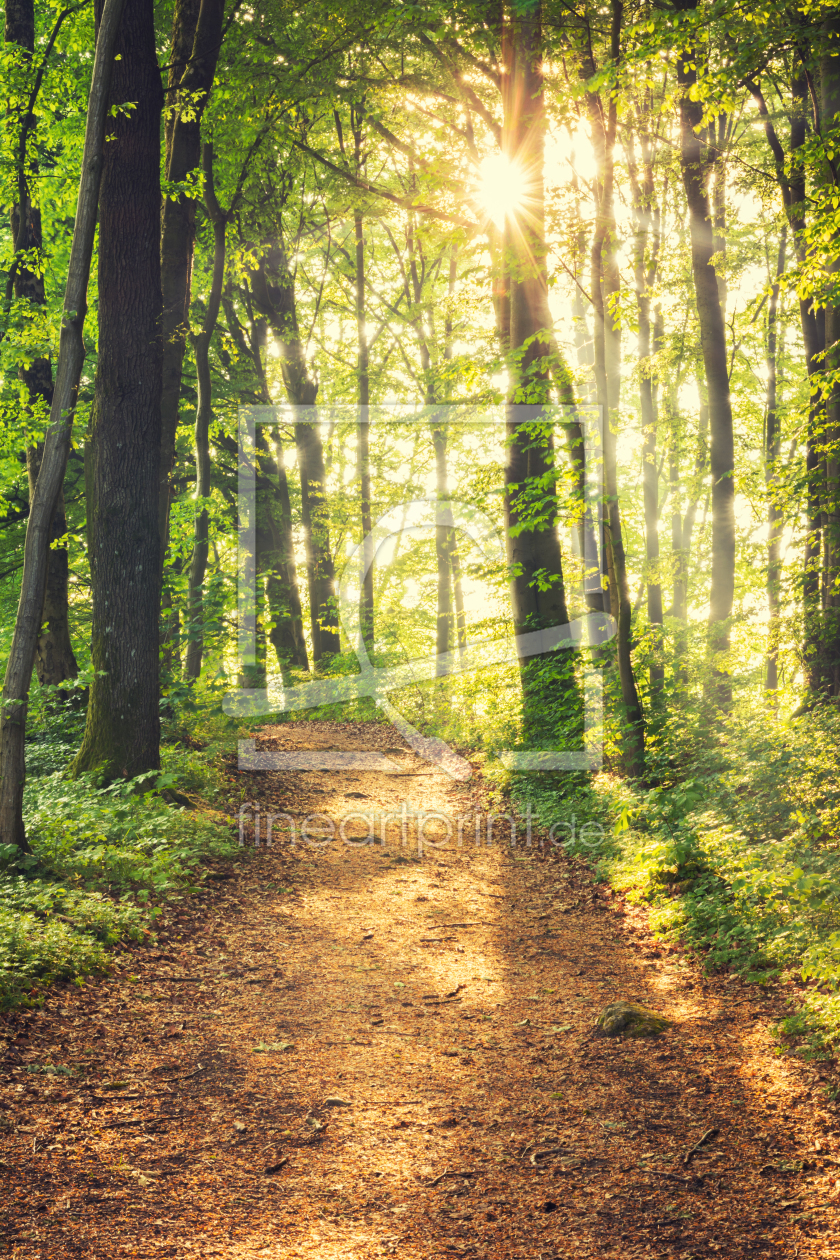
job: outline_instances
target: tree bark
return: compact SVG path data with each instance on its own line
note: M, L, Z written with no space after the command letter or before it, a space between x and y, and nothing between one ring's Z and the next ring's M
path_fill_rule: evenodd
M30 92L28 107L20 120L20 133L17 149L17 199L12 208L11 223L14 259L12 267L14 297L40 308L46 303L43 271L27 266L26 257L41 257L42 231L40 208L32 194L32 180L37 177L37 163L30 158L30 148L36 137L37 121L34 105L40 86L43 70L63 20L62 14L55 26ZM57 686L78 676L78 668L69 633L68 590L68 558L66 548L51 545L67 533L63 488L57 498L52 522L45 597L35 659L36 674L41 686ZM7 0L5 8L5 41L18 47L31 65L35 36L34 0ZM52 363L48 357L36 356L31 362L20 366L18 375L27 388L31 409L49 414L53 395ZM31 500L41 461L42 447L38 445L27 449L27 468Z
M274 430L274 456L270 451L262 425L257 430L257 511L258 527L257 550L257 570L259 575L265 574L267 603L272 625L269 636L282 673L290 663L304 670L309 669L294 555L291 506L282 448L279 432Z
M802 586L803 594L805 671L809 690L816 695L821 689L821 645L822 623L820 601L819 574L823 540L821 517L822 485L820 445L825 406L818 380L823 368L823 353L825 349L825 322L811 298L803 295L799 300L800 321L811 393L806 442L806 469L807 523L804 549ZM806 168L799 154L807 138L808 90L806 75L801 64L795 69L791 82L792 111L790 130L790 166L771 118L759 82L747 79L747 84L763 122L766 138L774 160L776 174L792 235L794 252L798 263L803 264L807 255L806 227Z
M783 525L783 513L778 501L778 465L781 443L781 428L778 407L778 381L781 344L778 327L778 310L780 279L784 272L788 228L784 226L780 240L775 278L768 306L766 356L767 379L764 452L765 468L765 481L768 498L768 562L767 566L768 636L765 687L774 711L778 706L778 657L780 634L781 590L781 537Z
M266 573L266 594L268 609L273 625L270 635L281 671L291 662L303 670L309 669L296 567L291 502L280 431L275 427L272 432L273 457L263 435L263 426L258 426L256 440L258 521L263 520L263 528L258 527L257 574ZM251 363L258 383L258 396L263 405L270 406L271 400L261 355L261 347L265 340L265 319L252 319L248 342L230 297L223 297L222 302L231 336L243 359ZM259 543L268 546L270 554L261 554Z
M370 423L369 418L370 388L369 352L366 328L366 284L364 223L362 213L357 210L354 214L356 281L355 289L358 348L358 399L360 411L357 436L357 469L360 492L360 519L362 538L367 538L372 529L370 453ZM366 565L360 589L360 619L363 641L369 649L374 644L374 565ZM361 142L361 130L354 127L358 167Z
M638 694L631 658L632 607L625 557L618 492L616 443L621 376L621 330L613 306L621 287L617 258L617 233L614 204L614 151L617 129L617 104L612 92L607 101L587 91L587 106L590 118L596 161L596 219L592 245L592 297L595 317L594 352L597 397L603 413L604 444L605 534L611 612L617 623L616 651L624 719L622 758L627 775L638 779L644 776L645 752L644 716ZM619 65L623 6L620 0L611 0L610 58L613 65ZM595 64L589 48L582 58L582 74L587 81L595 75Z
M654 371L650 358L662 346L661 315L652 338L652 324L650 291L656 280L659 250L659 207L657 203L651 140L645 129L649 114L647 110L640 119L642 166L640 179L632 139L627 146L635 231L634 252L634 274L637 303L640 407L643 439L642 466L646 563L647 611L653 637L652 646L654 657L649 668L651 697L660 697L664 686L664 666L661 659L663 616L662 593L660 576L659 515L659 477L657 461L657 438L658 414Z
M274 241L267 246L258 266L249 273L254 304L278 336L284 382L289 400L296 409L295 435L301 484L302 516L307 561L313 658L317 664L324 656L340 652L333 558L330 549L329 518L323 450L315 408L318 386L310 374L299 332L294 284L282 244Z
M66 547L54 547L54 542L65 535L67 528L63 486L59 489L50 529L48 567L41 621L37 642L34 666L40 686L58 686L77 677L79 673L70 635L68 595L69 583L69 562ZM27 470L31 503L33 499L42 457L42 446L27 449Z
M212 86L222 39L224 0L177 0L173 21L166 104L172 110L165 123L165 180L181 184L198 168L201 158L201 120ZM163 199L160 246L163 307L161 325L163 347L159 508L160 564L164 562L168 538L170 487L179 414L183 361L188 330L195 231L195 200L183 194Z
M709 164L700 135L703 113L703 103L690 96L697 83L696 61L702 52L694 40L677 54L678 83L680 90L680 160L689 214L693 278L708 395L712 484L712 550L708 640L710 676L705 693L718 708L727 709L733 700L728 656L735 580L734 443L726 345L726 333L716 271L712 261L714 253L714 230L708 190ZM698 0L677 0L676 7L681 11L694 13Z
M160 124L163 101L155 44L153 0L127 0L120 37L111 95L112 103L137 102L131 114L118 113L105 153L99 214L99 353L89 451L88 520L92 585L92 679L84 740L73 765L75 773L91 770L107 779L133 776L159 768L159 620L161 585L160 540L157 517L161 421Z
M508 214L504 232L502 272L504 293L497 301L497 311L509 316L509 327L502 329L502 345L507 348L510 380L506 420L505 521L512 618L517 635L568 623L562 556L557 533L553 425L549 411L553 331L548 317L544 206L545 101L542 70L543 46L541 3L522 13L515 5L505 16L502 53L504 72L502 76L503 118L502 147L527 192L527 208ZM552 739L551 728L559 719L567 730L580 719L580 701L572 657L550 653L520 658L526 738ZM536 512L531 498L535 493L544 500Z
M27 523L21 591L4 683L0 727L0 842L29 850L22 815L23 790L25 781L25 741L28 695L42 614L48 569L50 532L57 498L64 479L80 379L85 356L83 336L87 290L96 225L98 197L103 163L103 150L114 55L125 0L105 0L97 40L88 109L81 176L61 327L57 374L41 465Z
M213 147L206 144L203 153L205 209L213 226L214 242L213 274L202 328L192 339L196 367L198 398L195 426L196 484L196 513L194 529L194 543L188 583L187 642L185 673L188 680L194 681L200 676L204 641L203 624L204 620L203 591L209 552L209 515L207 500L210 494L211 467L209 429L212 416L212 384L209 360L210 343L218 318L224 281L227 216L222 210L216 197L213 173Z
M448 485L447 452L448 429L445 422L432 423L432 437L435 459L437 503L435 541L436 548L437 580L436 652L438 659L436 671L439 676L446 672L441 658L452 649L454 638L454 624L451 576L451 553L454 536L451 512L440 505L448 504Z
M819 649L819 689L825 696L840 697L840 454L840 387L833 382L825 397L825 434L821 435L823 496L821 519L823 540L823 574L822 619ZM840 112L840 20L835 16L825 18L822 31L823 49L821 60L821 128L824 134L836 126ZM823 370L829 374L840 371L840 305L830 299L825 302L825 355ZM833 163L826 162L825 180L836 192L837 178ZM840 263L834 261L829 268L835 284L840 273Z

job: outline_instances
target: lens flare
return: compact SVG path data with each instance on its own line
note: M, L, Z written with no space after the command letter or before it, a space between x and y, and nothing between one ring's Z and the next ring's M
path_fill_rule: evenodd
M526 195L525 182L521 168L505 154L496 152L484 158L479 165L477 199L490 220L501 230L509 217L514 217L521 208Z

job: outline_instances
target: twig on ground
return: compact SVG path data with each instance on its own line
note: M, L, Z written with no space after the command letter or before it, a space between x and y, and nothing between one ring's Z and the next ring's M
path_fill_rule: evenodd
M689 1151L684 1156L682 1161L683 1165L687 1166L696 1152L706 1143L719 1134L719 1127L711 1127L706 1131Z
M536 1167L541 1160L558 1155L564 1155L567 1157L589 1162L600 1157L581 1156L577 1154L571 1149L567 1147L560 1147L558 1148L547 1148L542 1150L534 1151L530 1157L530 1163Z
M703 1181L703 1177L695 1173L691 1173L689 1177L684 1177L678 1174L663 1170L657 1170L644 1167L643 1171L652 1175L656 1175L671 1179L686 1184L698 1183Z
M442 1173L429 1182L422 1182L418 1180L418 1184L426 1188L431 1188L437 1186L445 1177L455 1177L468 1178L478 1175L475 1170L460 1171L445 1169Z

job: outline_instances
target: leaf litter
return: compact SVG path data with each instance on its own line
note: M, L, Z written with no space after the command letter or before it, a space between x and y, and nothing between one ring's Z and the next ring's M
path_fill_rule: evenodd
M44 1010L11 1012L0 1025L0 1153L6 1194L0 1208L0 1254L47 1260L202 1255L230 1259L360 1260L398 1253L403 1260L459 1255L482 1258L571 1257L840 1257L837 1105L821 1087L820 1068L780 1057L769 1028L784 1010L784 991L701 974L677 956L638 950L649 938L645 917L590 881L586 867L553 848L434 849L418 860L392 838L389 845L260 848L191 901L169 907L150 946L125 951L106 978L50 991ZM352 780L378 814L409 808L463 814L471 789L426 768L405 748L400 776L333 774L325 791L322 775L241 773L242 798L298 817L339 808ZM268 747L393 748L394 733L386 726L313 722L260 729L259 738ZM656 1040L591 1039L595 1018L611 1001L651 1006L671 1022ZM455 937L420 943L425 914L418 897L432 903ZM564 916L544 938L527 934L535 916L559 912ZM160 962L173 963L196 984L169 988ZM534 1011L534 994L545 995L546 1011Z

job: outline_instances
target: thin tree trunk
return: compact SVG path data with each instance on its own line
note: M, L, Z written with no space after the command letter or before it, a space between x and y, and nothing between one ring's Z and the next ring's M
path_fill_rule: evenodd
M301 511L307 560L313 657L316 664L326 655L337 654L340 650L333 558L330 549L329 518L323 449L315 409L318 387L309 370L299 332L293 279L281 244L274 242L269 245L258 266L251 271L251 289L255 305L278 336L284 381L289 400L297 410L295 432L301 488Z
M172 182L184 182L198 168L201 158L201 121L213 81L223 34L224 0L177 0L173 21L166 103L170 111L165 122L165 178ZM164 199L161 226L162 300L163 388L161 404L161 435L159 504L160 564L164 562L168 536L171 473L174 460L176 428L178 424L183 361L188 331L195 230L195 199L184 195Z
M510 382L506 420L505 521L512 618L517 635L568 623L562 560L554 512L536 524L528 497L532 486L551 484L554 468L554 446L551 421L545 410L550 401L550 372L561 368L550 356L553 333L548 317L544 225L544 179L545 109L543 73L542 5L538 3L525 12L512 5L503 29L503 149L529 193L527 212L508 215L504 235L504 301L496 306L509 312L509 325L502 344L507 344ZM538 739L552 738L551 726L560 719L566 728L580 719L580 699L572 660L550 653L520 658L526 736Z
M456 533L453 525L450 530L449 545L449 567L451 572L454 609L454 630L460 652L463 653L467 643L465 610L464 604L461 565ZM453 317L456 293L458 246L452 245L450 253L447 302L444 326L444 362L451 363L453 356L454 322ZM451 393L448 379L445 383L447 396Z
M632 606L626 567L618 493L616 440L620 389L621 357L619 320L612 308L621 288L617 259L617 233L614 205L614 152L617 128L617 103L612 93L606 102L587 92L587 102L596 157L596 221L592 247L592 296L595 315L594 355L597 393L604 420L604 469L606 512L605 529L611 612L617 623L616 650L625 726L622 753L625 769L631 777L641 778L644 773L645 743L644 717L638 695L631 656ZM610 54L613 65L619 63L623 6L620 0L612 0ZM596 72L590 50L584 55L582 73L588 80Z
M808 688L813 694L821 690L821 646L822 622L820 602L819 575L822 540L821 512L822 492L820 434L824 421L824 401L817 379L823 370L823 353L826 344L823 312L817 312L812 298L802 295L799 300L800 320L811 392L806 445L807 522L803 561L804 656ZM790 163L788 167L784 149L776 131L759 84L754 79L746 82L762 119L767 141L774 159L776 174L792 235L794 251L798 264L804 263L807 253L806 226L806 166L798 155L807 138L808 126L808 87L802 64L796 68L791 80L792 110L790 133Z
M435 457L437 509L436 518L437 604L436 633L436 651L438 659L436 671L439 676L446 673L441 657L452 649L454 637L454 625L451 584L451 546L454 534L451 512L439 506L448 502L448 475L446 454L448 431L445 421L432 424L432 437Z
M69 588L69 565L67 548L52 546L54 542L66 534L67 528L63 486L59 489L50 529L50 546L41 623L38 636L34 666L39 683L43 686L56 686L78 677L78 666L70 637L68 592ZM33 498L42 456L42 446L27 449L27 469L31 502Z
M273 628L270 635L282 671L290 661L299 668L308 670L308 656L303 628L302 611L297 576L290 495L280 432L276 427L272 431L273 457L262 435L262 426L258 426L256 442L258 514L267 517L271 552L277 562L257 554L257 573L266 572L266 595ZM258 384L258 395L264 405L271 406L271 400L261 356L261 347L265 339L265 320L251 318L250 336L247 342L230 297L222 297L230 334L244 360L252 364Z
M782 231L778 254L776 273L768 308L766 356L767 380L764 454L765 462L765 481L768 497L768 563L767 570L768 630L765 689L770 695L770 703L774 710L778 708L778 657L780 633L781 539L783 523L783 513L778 501L778 463L781 445L781 431L777 394L781 340L778 329L778 307L780 279L784 272L787 235L786 225Z
M370 422L369 418L370 392L369 352L366 328L366 287L364 221L361 212L356 211L354 215L356 282L356 310L358 345L358 400L360 410L357 439L357 468L360 490L360 519L362 538L366 539L372 531L370 453ZM369 563L365 568L360 591L360 618L363 640L367 647L372 648L374 641L374 565ZM355 128L357 159L361 143L361 131Z
M652 335L651 303L650 292L657 275L659 247L659 207L657 203L650 138L643 129L640 138L642 153L642 172L640 180L632 139L627 146L635 225L634 272L637 303L640 407L643 438L642 469L645 530L647 605L649 623L652 629L654 658L649 668L651 696L660 696L664 685L664 667L661 658L663 614L659 554L659 475L657 461L657 404L651 355L661 348L662 333ZM639 119L642 129L647 125L649 111Z
M715 260L715 270L721 310L725 318L728 295L728 285L726 273L726 182L727 174L726 151L728 140L729 114L723 111L710 124L711 137L714 147L712 158L713 182L712 204L713 216L713 249Z
M94 411L89 446L88 511L92 589L91 685L84 739L73 765L75 773L92 771L108 779L133 776L159 768L159 621L161 588L160 539L157 516L161 421L160 125L163 101L155 43L153 0L127 0L110 98L115 106L127 100L138 103L128 116L118 112L105 154L99 212L99 339Z
M658 379L654 374L650 383L651 425L643 453L645 478L644 491L646 554L648 568L647 595L648 619L651 626L656 627L654 649L656 656L650 667L650 684L653 695L659 695L664 687L665 668L661 656L663 647L664 621L661 575L659 527L660 517L660 480L658 460L659 403L658 392ZM662 353L664 340L664 326L661 310L657 307L654 313L652 350L656 358Z
M363 541L372 531L370 457L370 424L369 420L370 390L369 350L366 326L366 276L364 218L361 209L355 208L354 214L355 262L355 306L358 352L357 377L358 401L360 412L357 431L357 472L360 494L360 524ZM361 582L359 609L362 638L367 648L372 648L374 641L374 579L373 564L368 564L363 556L364 571ZM355 178L362 178L364 171L363 140L364 102L351 104L350 117L353 140L352 168ZM340 115L336 110L335 117L337 132L342 153L347 161Z
M114 59L124 0L104 0L96 47L87 118L81 176L61 327L57 373L41 464L27 522L21 590L4 684L0 728L0 842L29 850L22 817L23 790L25 781L25 742L28 694L41 621L48 570L50 532L57 498L64 479L81 374L85 356L83 336L87 291L95 232L105 132Z
M204 641L203 624L204 620L203 591L209 552L209 511L206 503L210 493L211 465L209 431L212 414L212 383L209 360L209 348L218 317L223 289L225 265L227 216L222 210L216 197L213 173L213 146L207 143L203 149L204 195L205 208L213 226L214 242L213 272L202 329L192 337L196 368L198 398L195 426L196 486L196 513L194 529L194 543L188 583L188 637L185 667L186 678L192 682L200 677Z
M46 303L43 270L27 266L27 259L42 256L42 230L40 209L32 194L31 179L37 177L37 163L29 155L36 137L38 121L34 106L42 79L42 72L62 22L61 16L56 24L32 86L28 108L21 118L17 155L17 199L12 208L11 223L14 258L12 266L13 290L16 298L26 300L34 307L43 307ZM51 529L49 563L41 625L35 657L35 670L41 686L55 686L77 677L78 669L69 633L68 590L68 557L66 548L51 545L67 533L63 488L57 497ZM34 0L7 0L5 8L5 41L18 47L31 65L35 36ZM53 395L52 363L48 357L37 356L28 364L19 366L19 376L27 388L31 409L49 414ZM31 500L43 451L40 445L27 449L27 468Z
M712 486L712 552L709 615L709 661L711 673L706 694L720 708L727 709L733 696L728 658L735 579L734 442L724 319L714 262L714 243L712 215L708 191L709 164L699 134L703 118L703 103L691 97L697 83L696 59L701 55L699 47L692 45L677 54L678 81L680 89L681 150L680 156L686 199L689 207L692 268L704 366L708 392ZM698 0L678 0L677 8L693 13Z
M269 636L282 673L290 663L304 670L309 669L295 563L290 498L279 431L273 431L273 455L264 436L264 430L261 425L257 430L257 452L258 574L265 575L267 604L272 624Z
M823 497L822 512L824 573L822 622L819 650L819 681L822 694L833 697L840 696L840 456L840 388L834 381L827 392L825 432L822 436L823 456ZM821 127L824 132L835 126L840 114L840 19L835 15L825 17L822 30L824 48L821 60ZM840 368L840 304L830 299L825 302L825 357L823 368L827 374L836 374ZM836 194L837 180L833 164L826 161L824 179ZM835 261L828 268L835 285L840 274L840 264ZM835 249L840 235L835 232Z

